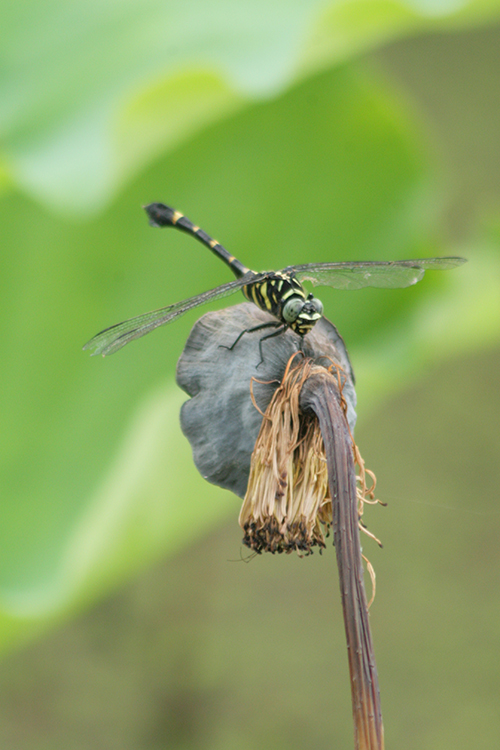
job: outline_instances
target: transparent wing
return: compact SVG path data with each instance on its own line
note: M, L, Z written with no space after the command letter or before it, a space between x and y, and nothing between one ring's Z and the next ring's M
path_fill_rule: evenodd
M161 309L143 314L134 318L127 320L103 330L86 343L83 349L93 350L92 356L100 354L104 356L115 352L133 340L141 337L158 327L174 321L191 309L214 300L231 295L237 291L243 286L251 281L258 280L266 275L249 273L239 279Z
M460 266L467 260L460 257L441 257L428 259L393 261L372 261L327 263L298 265L286 270L294 270L298 279L302 281L310 281L314 285L323 285L345 290L352 290L366 287L389 288L401 288L413 285L421 280L426 270L447 270Z

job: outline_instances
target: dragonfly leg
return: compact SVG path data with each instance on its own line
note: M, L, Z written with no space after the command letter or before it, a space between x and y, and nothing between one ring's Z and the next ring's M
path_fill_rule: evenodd
M286 331L288 327L286 324L280 324L278 329L272 333L269 334L263 337L259 340L259 350L261 358L257 366L258 367L264 362L264 358L262 348L262 342L266 340L277 336Z
M271 327L282 327L282 324L278 322L268 322L256 326L249 329L245 329L240 333L231 346L219 345L221 348L225 348L232 351L244 334L249 333ZM274 332L271 336L277 335ZM262 358L262 352L260 349L261 356ZM268 338L267 336L263 338Z

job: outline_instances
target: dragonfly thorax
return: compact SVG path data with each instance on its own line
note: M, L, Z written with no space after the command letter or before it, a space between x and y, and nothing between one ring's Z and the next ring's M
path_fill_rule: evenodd
M251 283L242 288L245 296L263 310L271 313L287 327L291 329L301 336L306 335L322 315L323 311L323 306L320 300L308 294L293 272L271 272L267 274L265 279Z

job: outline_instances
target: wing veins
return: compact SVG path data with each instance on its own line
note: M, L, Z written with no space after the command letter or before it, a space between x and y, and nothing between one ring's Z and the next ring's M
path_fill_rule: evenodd
M459 257L440 257L434 258L397 261L376 261L338 262L297 265L292 267L300 281L309 281L315 285L325 285L340 289L357 289L365 287L392 288L403 288L414 284L421 280L426 270L447 270L462 265L466 260Z
M263 278L266 274L256 274L252 272L241 278L160 309L143 314L111 326L100 332L85 344L83 350L94 349L92 356L100 354L105 355L113 353L132 341L145 335L156 328L174 321L190 310L209 302L233 294L246 284Z

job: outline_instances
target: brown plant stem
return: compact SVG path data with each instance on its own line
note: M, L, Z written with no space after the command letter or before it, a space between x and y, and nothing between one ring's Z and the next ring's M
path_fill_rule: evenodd
M301 391L300 404L303 411L313 411L318 418L324 442L328 469L328 479L333 508L333 528L343 609L351 684L355 745L356 750L384 750L384 739L378 680L369 620L358 526L358 507L356 493L356 476L351 438L342 407L337 379L326 370L309 376Z

